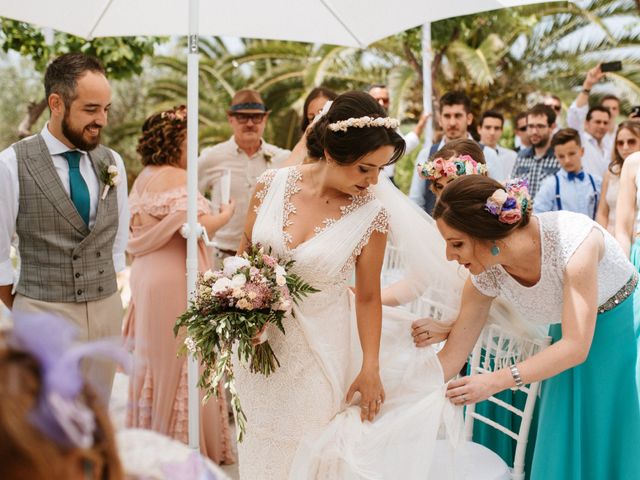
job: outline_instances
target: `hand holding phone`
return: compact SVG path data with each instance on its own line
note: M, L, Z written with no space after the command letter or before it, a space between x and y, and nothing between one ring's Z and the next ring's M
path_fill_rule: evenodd
M600 68L601 72L616 72L622 70L622 62L620 61L613 61L611 62L607 62L600 64Z

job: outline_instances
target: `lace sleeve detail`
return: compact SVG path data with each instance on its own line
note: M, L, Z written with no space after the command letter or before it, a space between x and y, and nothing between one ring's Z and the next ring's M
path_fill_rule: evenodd
M478 275L471 275L471 280L474 286L484 295L491 297L497 297L500 292L500 288L497 276L498 272L495 271L495 269L490 269Z
M186 188L180 187L163 192L143 192L142 195L130 195L130 206L131 214L144 213L160 218L179 211L187 211L188 197ZM197 206L198 208L198 215L207 214L211 214L211 208L207 199L198 192Z
M368 243L372 234L376 232L384 234L388 233L389 219L389 214L385 208L381 207L376 216L369 226L361 239L356 246L352 254L341 270L343 272L348 271L354 267L356 260L361 253L363 249Z
M255 195L258 200L258 205L254 206L254 210L257 214L259 208L262 203L277 172L277 169L269 169L262 173L257 180L257 186L256 190Z

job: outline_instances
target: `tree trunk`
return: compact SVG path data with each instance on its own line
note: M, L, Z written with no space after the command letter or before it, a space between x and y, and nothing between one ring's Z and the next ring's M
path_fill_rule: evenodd
M23 119L20 123L18 127L17 133L19 138L24 138L32 134L31 130L33 126L37 121L47 107L47 99L43 99L38 102L30 102L27 109L27 113Z

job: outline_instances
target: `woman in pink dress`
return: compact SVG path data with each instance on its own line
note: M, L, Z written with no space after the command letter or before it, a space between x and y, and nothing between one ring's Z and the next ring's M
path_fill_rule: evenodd
M131 220L129 241L127 250L133 259L130 278L131 302L124 329L125 335L133 347L134 366L130 381L127 427L154 430L187 443L188 437L187 365L186 357L176 355L184 339L174 337L173 326L177 318L186 308L186 242L179 232L186 219L187 201L186 178L186 108L180 107L150 116L144 123L137 150L141 157L144 167L134 183L130 193ZM202 453L217 463L233 463L226 399L222 395L219 399L212 398L200 409L200 445ZM211 235L230 220L234 204L224 205L217 214L212 214L207 199L198 196L198 220ZM209 268L210 264L204 244L200 243L198 265L201 273Z

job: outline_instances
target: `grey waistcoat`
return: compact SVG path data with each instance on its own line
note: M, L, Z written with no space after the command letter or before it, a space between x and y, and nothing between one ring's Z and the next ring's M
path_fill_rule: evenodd
M50 302L84 302L98 300L109 296L117 291L116 277L113 261L112 250L118 227L118 210L116 188L112 187L103 201L101 197L104 186L100 178L99 198L95 223L91 231L85 224L63 186L43 138L39 134L14 144L17 159L19 186L19 206L16 225L21 261L21 269L17 292L27 297ZM109 150L101 145L88 154L97 175L105 166L116 163Z

